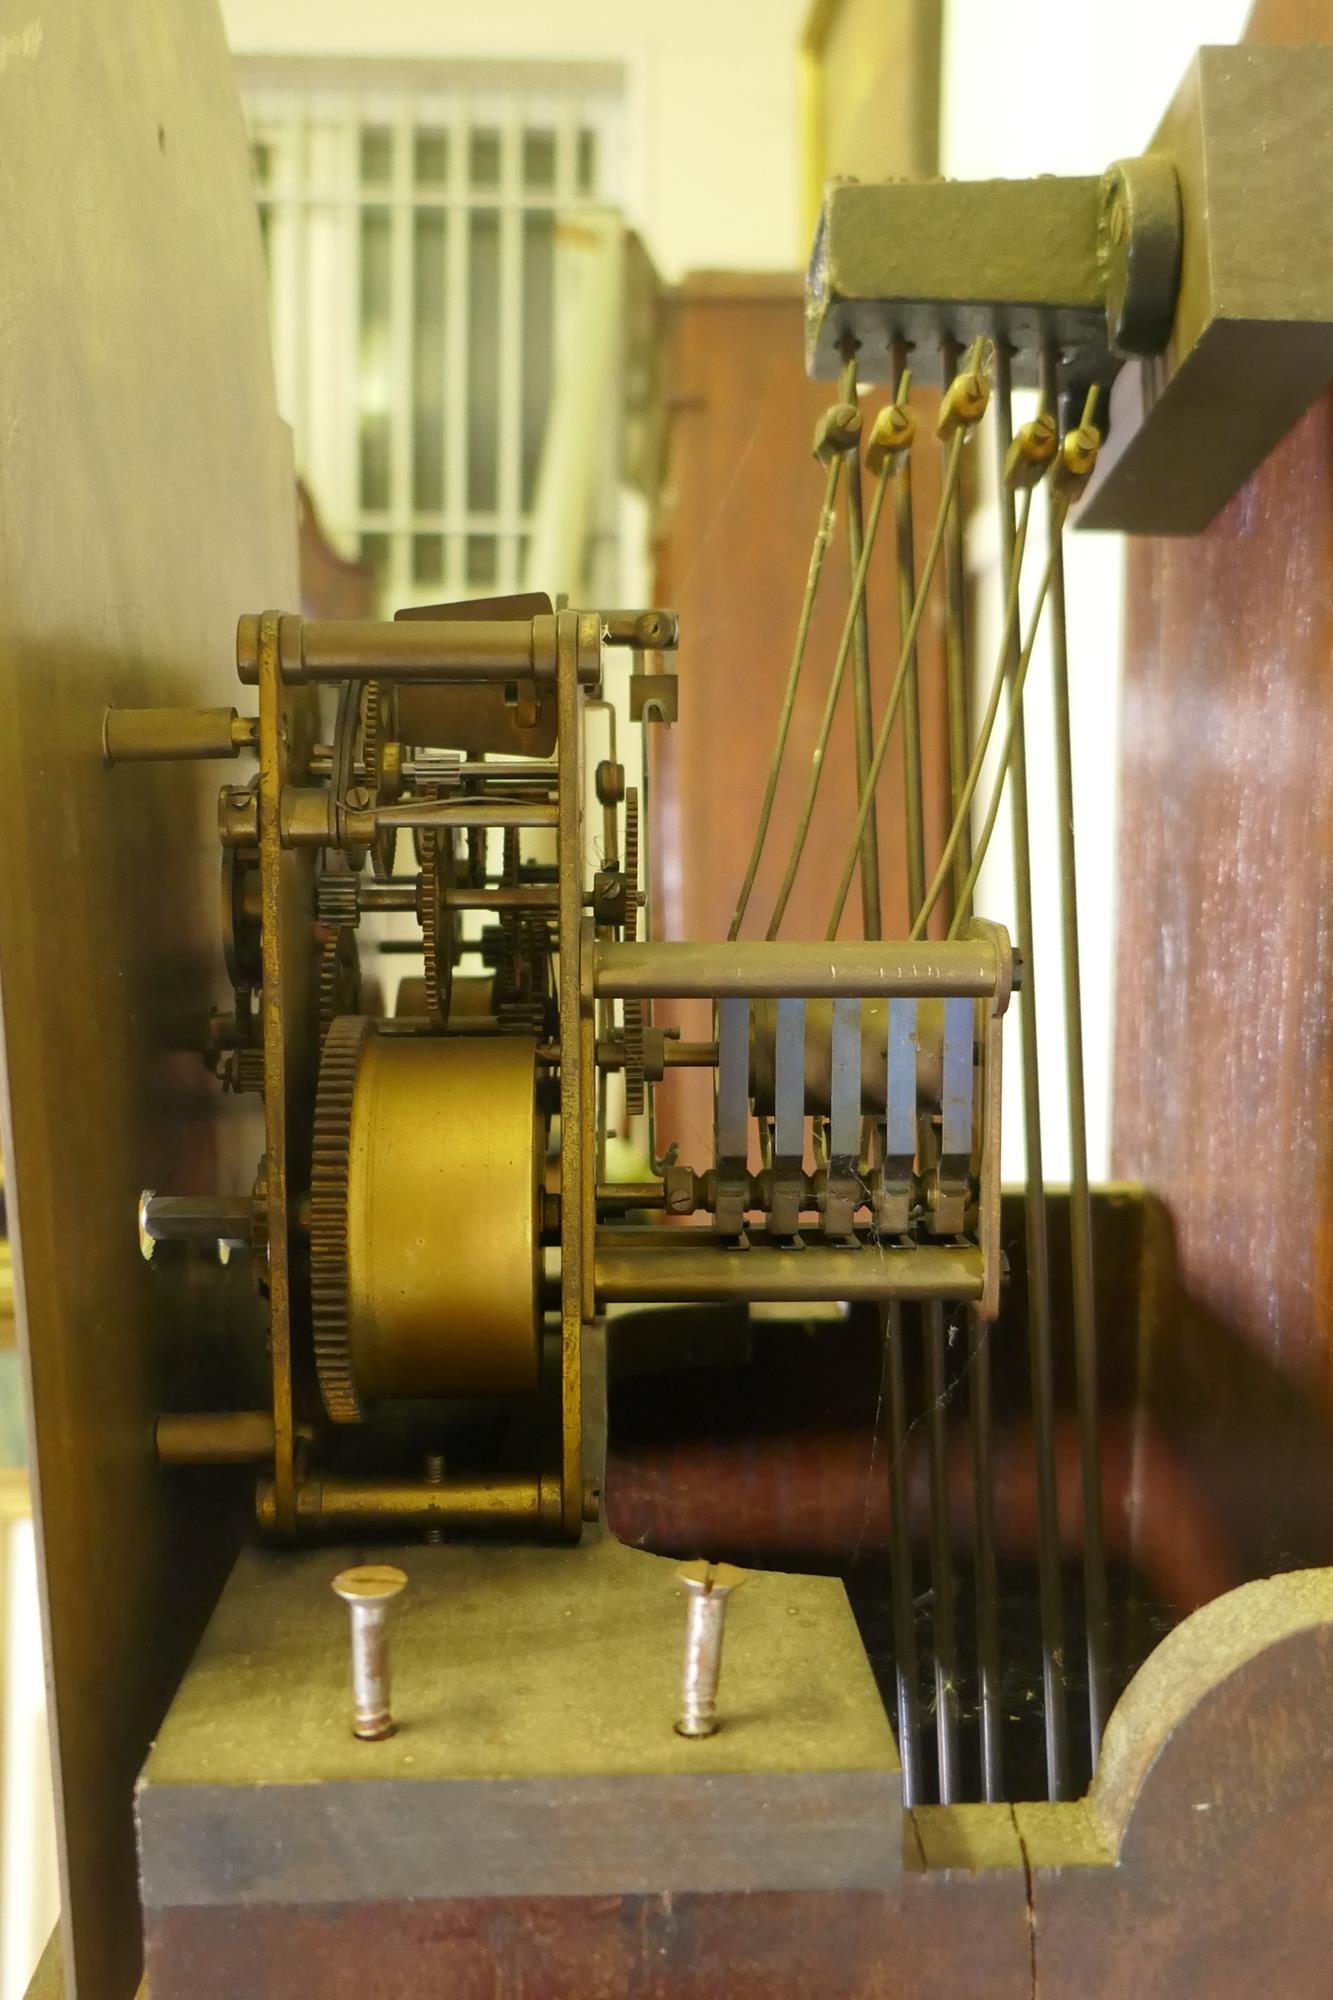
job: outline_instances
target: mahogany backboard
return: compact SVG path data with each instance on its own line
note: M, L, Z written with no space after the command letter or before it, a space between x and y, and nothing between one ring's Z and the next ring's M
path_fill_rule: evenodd
M98 2000L129 2000L141 1966L131 1794L145 1750L231 1559L240 1521L228 1476L164 1473L154 1460L153 1415L218 1391L227 1310L256 1323L246 1259L221 1272L169 1258L150 1270L137 1247L139 1190L249 1189L263 1144L253 1111L223 1097L199 1059L210 1006L229 994L220 951L216 794L232 766L103 767L100 724L105 704L235 703L234 634L239 612L298 604L291 446L276 413L261 249L242 118L216 5L136 0L33 0L5 11L0 41L0 270L0 717L0 1103L21 1339L26 1353L60 1827L67 1990Z

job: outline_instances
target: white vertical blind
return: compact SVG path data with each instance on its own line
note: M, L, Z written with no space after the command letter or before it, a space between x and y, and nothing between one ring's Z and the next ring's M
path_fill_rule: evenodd
M384 607L516 589L523 578L554 373L557 219L618 197L622 88L613 77L543 65L421 67L417 76L400 64L381 82L373 65L331 68L294 61L240 66L269 274L279 402L295 433L297 458L329 533L343 552L374 563ZM614 557L617 497L610 492L593 536Z

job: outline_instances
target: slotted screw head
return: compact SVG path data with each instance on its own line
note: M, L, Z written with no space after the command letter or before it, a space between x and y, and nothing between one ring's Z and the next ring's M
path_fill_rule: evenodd
M375 1604L387 1602L400 1593L407 1584L406 1574L400 1569L390 1565L371 1564L351 1567L342 1571L334 1578L332 1587L336 1594L349 1604Z

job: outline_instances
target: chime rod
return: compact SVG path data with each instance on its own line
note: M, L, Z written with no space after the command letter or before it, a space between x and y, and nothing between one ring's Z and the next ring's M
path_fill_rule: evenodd
M797 630L752 851L727 936L734 940L739 934L763 854L795 706L813 611L828 545L835 519L836 494L845 454L834 451L827 466L823 500L817 524L797 626Z
M777 936L798 872L815 807L822 770L864 594L870 562L887 491L891 461L886 459L878 475L860 558L852 582L848 606L811 761L810 773L786 870L765 935L770 941ZM866 822L864 818L858 826L857 841L852 863L853 871L861 854L861 840Z
M852 644L852 697L855 765L858 794L868 775L874 737L869 654L869 627L866 600L863 591L857 607ZM863 938L876 939L883 936L877 819L872 809L861 840L860 865ZM846 500L849 559L853 589L863 556L864 536L860 457L857 451L848 455ZM845 402L855 403L857 396L854 351L845 366L841 393ZM895 365L895 377L902 375L902 365Z
M945 1349L944 1306L938 1302L928 1302L920 1309L925 1346L928 1423L931 1559L935 1672L935 1726L938 1769L938 1796L940 1805L955 1803L958 1795L958 1669L955 1620L955 1583L949 1517L947 1413L948 1391Z
M967 1379L975 1528L974 1568L979 1752L982 1794L987 1802L999 1802L1004 1796L998 1596L995 1555L992 1455L993 1419L988 1321L970 1307L966 1312L968 1347ZM951 820L959 822L969 759L969 713L965 551L961 500L955 490L948 508L944 548L945 662ZM953 913L970 917L971 906L963 891L970 859L970 819L964 806L953 861ZM951 340L941 349L941 387L945 391L958 370L961 348Z
M980 1753L983 1796L988 1803L1004 1799L1002 1731L1000 1700L1001 1679L997 1583L995 1553L990 1344L991 1325L972 1307L967 1312L968 1335L969 1425L971 1435L975 1526L975 1575Z
M972 802L982 773L1006 681L1008 662L1017 645L1021 578L1030 518L1031 489L1024 489L1022 506L1004 559L1008 582L1000 644L985 710L973 752L955 809L953 820L934 876L913 921L909 936L918 940L924 937L929 918L946 883L968 826ZM1014 523L1013 496L1001 485L1001 518ZM966 896L959 896L958 912L966 906Z
M1031 866L1025 740L1021 713L1018 709L1010 758L1010 781L1015 899L1018 939L1025 956L1025 974L1018 1000L1022 1062L1029 1351L1036 1465L1039 1600L1043 1663L1044 1723L1048 1794L1053 1800L1069 1796L1069 1774L1062 1591L1053 1442L1053 1391L1050 1280L1042 1149L1036 986L1034 970ZM1002 338L996 350L996 437L1002 553L1011 573L1017 538L1014 495L1004 476L1013 440L1011 355ZM1019 665L1016 624L1007 626L1006 672L1011 684Z
M949 504L944 549L945 577L945 648L951 816L956 820L968 763L969 719L967 636L965 627L966 607L966 578L962 507L956 491ZM965 821L954 857L954 909L964 907L961 891L970 858L970 829ZM950 341L942 348L942 388L946 389L958 368L960 351L958 343Z
M926 1353L931 1565L935 1688L935 1729L939 1803L948 1805L956 1800L958 1781L958 1704L953 1564L948 1511L946 1413L947 1387L943 1305L932 1301L921 1308L921 1327ZM918 663L913 618L917 593L912 492L911 449L897 455L894 466L895 562L900 647L905 666L902 684L902 743L904 782L904 842L909 914L915 916L924 898L925 874ZM905 406L910 386L905 344L894 342L893 373L900 384L897 400ZM869 751L864 766L858 754L858 787L864 787L869 767ZM866 824L867 836L876 827L873 807Z
M957 423L952 432L942 494L894 681L880 726L868 777L859 797L857 818L846 864L836 893L826 936L830 941L836 938L852 876L860 856L861 840L871 809L905 684L911 649L915 645L944 538L948 509L956 491L961 470L962 452L972 424L979 419L978 415ZM969 351L962 373L956 378L951 390L976 373L983 345L979 338Z
M908 1496L906 1399L901 1304L894 1299L884 1309L881 1397L887 1420L887 1467L890 1515L890 1567L898 1741L904 1806L923 1804L915 1620L915 1598Z
M1026 641L1022 645L1018 665L1010 684L1008 720L998 759L989 805L948 933L953 938L964 923L963 912L970 904L987 854L1012 761L1014 744L1022 722L1022 706L1025 681L1061 549L1061 540L1068 500L1053 497L1050 515L1050 545L1038 587Z
M1108 1706L1108 1599L1102 1512L1098 1350L1092 1258L1092 1229L1088 1165L1066 608L1062 549L1055 518L1059 500L1051 495L1053 566L1050 611L1066 1041L1067 1090L1070 1144L1072 1309L1083 1516L1083 1543L1091 1753L1095 1770ZM1050 408L1057 407L1059 369L1057 353L1048 349L1041 360L1043 396Z
M925 879L920 713L917 644L915 633L909 639L916 596L916 573L912 489L911 449L900 454L894 467L895 563L900 646L906 661L902 697L905 840L905 853L909 914L914 917L924 897ZM906 380L906 345L901 341L894 342L893 372L896 380ZM858 757L858 788L864 786L870 757L867 749L867 770L862 771ZM873 806L866 831L875 827ZM899 390L899 400L904 400L905 391Z

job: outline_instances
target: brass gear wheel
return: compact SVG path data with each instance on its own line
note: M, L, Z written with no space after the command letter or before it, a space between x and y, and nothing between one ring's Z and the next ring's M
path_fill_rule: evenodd
M359 925L359 889L357 876L349 871L339 870L326 864L316 880L316 914L319 922L329 927L348 926L355 928Z
M377 805L392 804L400 791L388 767L387 745L396 741L396 691L393 686L370 679L364 685L361 704L361 753L366 783ZM376 837L371 849L372 868L378 878L387 880L393 874L398 828L384 828Z
M353 1102L359 1061L365 1043L373 1031L373 1022L366 1016L346 1015L333 1020L325 1037L316 1094L312 1151L310 1249L312 1320L316 1367L322 1400L329 1418L337 1424L363 1422L366 1412L357 1391L348 1339L348 1260L347 1215L349 1151Z
M328 928L321 947L319 978L318 1017L321 1044L336 1016L356 1013L360 1003L360 969L355 930L348 924Z
M644 1009L642 1000L627 997L623 1003L623 1057L627 1117L641 1116L645 1109L644 1040ZM627 942L637 941L638 928L639 850L639 817L637 788L628 788L625 799L624 858L625 902L624 937Z
M451 998L453 961L455 953L454 917L448 897L454 870L453 835L445 829L425 829L422 834L422 863L418 886L418 915L422 930L428 1014L436 1026L446 1026Z

